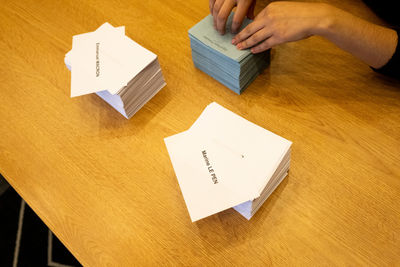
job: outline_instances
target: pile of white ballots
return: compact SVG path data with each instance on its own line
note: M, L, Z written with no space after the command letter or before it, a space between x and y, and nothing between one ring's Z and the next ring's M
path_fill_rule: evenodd
M129 119L166 85L161 70L158 60L156 55L138 44L125 35L125 26L114 27L108 23L104 23L96 31L73 36L72 50L66 54L64 60L67 67L71 72L71 97L95 93L108 103L124 116Z
M232 207L248 220L252 217L287 175L289 170L290 160L291 142L267 130L248 121L214 102L208 105L189 130L164 139L182 193L192 222L199 220Z

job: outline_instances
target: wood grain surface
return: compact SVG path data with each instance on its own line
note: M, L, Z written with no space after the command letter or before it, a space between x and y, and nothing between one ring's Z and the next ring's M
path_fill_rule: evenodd
M208 14L208 1L186 1L138 0L102 1L0 0L0 172L84 266L209 265L315 265L388 266L399 265L400 258L400 83L375 73L366 65L322 38L315 37L273 48L271 66L252 83L242 95L237 95L193 66L187 30ZM247 119L294 142L290 174L249 222L231 209L197 222L191 222L164 143L163 138L188 129L206 106L213 100ZM63 62L65 53L71 49L73 35L94 30L106 21L115 26L125 25L128 36L158 55L167 85L129 121L94 94L70 99L70 74ZM361 1L336 1L327 2L376 23L382 23ZM256 9L258 13L267 3L260 0Z

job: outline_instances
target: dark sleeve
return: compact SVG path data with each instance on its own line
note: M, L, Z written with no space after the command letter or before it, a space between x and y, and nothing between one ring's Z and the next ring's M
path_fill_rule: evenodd
M364 3L377 15L382 19L392 26L399 27L400 25L400 18L397 6L398 4L398 0L363 0Z
M396 49L393 55L389 61L382 67L378 69L372 68L374 71L390 76L400 79L400 54L399 39L400 33L399 35L400 30L396 28L397 35L398 37Z

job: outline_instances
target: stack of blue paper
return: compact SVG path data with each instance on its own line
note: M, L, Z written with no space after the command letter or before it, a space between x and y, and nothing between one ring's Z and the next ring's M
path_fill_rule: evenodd
M249 49L243 50L238 50L231 42L234 36L231 32L230 27L232 23L233 13L228 17L226 33L222 36L213 28L213 18L210 14L189 30L189 36L191 45L193 61L196 67L220 82L235 92L239 94L269 65L269 50L265 52L257 54L252 54ZM248 25L252 20L246 19L243 24L241 29Z

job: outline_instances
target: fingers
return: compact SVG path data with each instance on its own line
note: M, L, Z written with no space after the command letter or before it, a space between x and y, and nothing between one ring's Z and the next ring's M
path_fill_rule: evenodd
M269 38L271 36L271 32L267 29L266 28L262 28L262 29L258 31L252 35L247 39L237 44L237 48L240 49L246 49L250 47L252 47L258 44L264 40Z
M251 47L251 52L255 54L258 53L265 51L281 43L278 39L273 36L271 36L271 37L267 39L263 42L256 46L252 48Z
M238 34L232 39L232 44L236 45L241 42L245 40L250 36L265 27L261 21L254 21L247 26Z
M219 11L218 15L217 16L217 29L221 35L225 33L226 23L227 20L231 12L235 5L235 1L233 0L225 0L222 6Z
M209 6L211 16L213 13L213 8L215 1L216 0L209 0Z
M248 12L249 8L252 4L252 2L245 1L247 2L240 1L234 14L233 20L232 21L232 25L231 30L232 28L232 33L237 33L245 17Z
M224 0L215 0L212 11L213 21L214 27L216 30L217 26L217 18L219 11L221 8L224 2Z
M248 10L247 15L248 18L253 20L254 18L254 12L256 1L253 1L250 6Z

